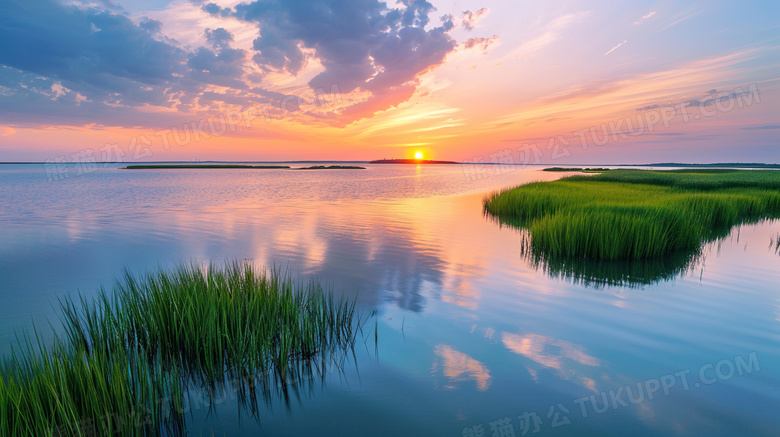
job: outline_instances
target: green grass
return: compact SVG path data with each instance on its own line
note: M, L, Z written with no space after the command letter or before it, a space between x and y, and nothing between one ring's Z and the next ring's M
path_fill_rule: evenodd
M530 229L532 251L547 258L586 258L606 260L655 258L679 252L695 252L705 242L726 234L733 225L780 217L780 172L720 170L687 170L665 171L616 170L592 176L575 176L552 182L534 183L497 193L484 200L484 211L502 222Z
M309 170L332 169L365 169L365 167L356 166L340 165L333 165L327 166L321 165L317 165L315 166L299 168L296 170Z
M289 169L291 166L269 165L250 165L228 164L146 164L143 165L129 165L123 168L126 169L132 170L147 169Z
M91 430L99 431L98 435L111 435L120 432L124 435L141 435L164 429L176 420L176 415L165 412L182 410L171 406L182 404L182 388L176 373L151 364L138 350L119 349L108 352L87 350L58 340L50 348L26 338L19 344L23 347L4 363L0 380L0 435L15 436L88 435Z
M771 170L741 170L719 169L682 169L678 170L658 171L634 170L617 170L597 176L595 180L610 182L620 182L637 184L662 186L700 191L709 191L742 188L757 188L771 190L780 190L780 172Z
M354 301L335 299L314 282L299 284L277 271L257 272L249 264L233 263L224 268L189 266L137 276L126 273L110 292L103 290L93 299L80 298L62 300L62 334L48 347L27 337L19 341L19 348L0 366L0 435L52 435L57 428L65 435L89 435L89 427L94 427L101 436L121 431L122 435L150 435L168 429L182 429L181 406L189 386L217 388L226 381L241 381L241 392L266 396L272 386L286 387L317 372L324 374L326 366L341 366L348 351L352 349L363 322L355 312Z

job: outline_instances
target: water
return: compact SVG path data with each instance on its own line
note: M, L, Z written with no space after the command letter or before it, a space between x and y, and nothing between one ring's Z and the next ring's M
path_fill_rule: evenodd
M778 435L780 419L775 411L780 402L780 255L770 243L780 232L778 221L736 227L728 237L708 245L699 260L672 260L648 265L545 266L521 256L524 234L482 217L481 200L490 191L526 182L561 177L532 168L503 172L491 166L480 180L461 166L374 166L357 171L211 170L122 170L111 167L50 184L43 165L1 165L0 172L0 349L7 353L17 330L34 324L43 332L56 313L57 298L79 291L89 296L127 268L134 272L189 261L201 262L246 259L260 266L278 266L304 278L318 278L337 293L356 298L361 312L377 311L378 346L374 349L372 332L343 370L305 383L296 395L261 405L255 418L228 393L211 410L195 397L188 406L187 427L194 434L258 435L479 435L480 428L488 437L508 423L516 434L552 435Z

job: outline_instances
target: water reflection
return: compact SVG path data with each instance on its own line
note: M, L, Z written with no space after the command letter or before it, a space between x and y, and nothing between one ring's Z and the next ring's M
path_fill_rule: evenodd
M472 281L486 274L488 254L493 248L486 244L481 252L473 250L473 240L485 237L474 233L474 228L482 224L477 210L478 198L439 198L435 203L427 199L412 199L355 203L338 202L323 208L315 208L305 202L289 202L283 206L265 206L262 215L251 215L257 223L233 226L236 231L243 234L249 254L244 255L258 265L280 263L293 266L303 274L323 279L337 289L354 294L362 304L376 306L389 303L413 312L423 312L429 299L441 300L476 310L479 292ZM272 217L277 224L261 234L259 230L265 227L265 217ZM230 211L246 210L239 204L227 206ZM457 210L462 220L450 220ZM472 209L474 214L462 214ZM212 223L220 217L210 217Z
M456 388L456 382L470 380L474 380L478 391L485 391L490 387L491 379L490 371L485 365L466 354L456 350L449 345L439 344L434 347L434 353L440 358L440 362L434 362L433 369L433 374L437 373L439 366L442 368L443 375L450 381L444 388L452 389Z
M594 367L600 366L600 360L586 353L584 347L567 341L532 333L523 335L503 332L501 336L502 342L507 349L547 368L556 370L564 379L577 381L591 391L596 391L596 381L584 375L575 367L575 363L580 365ZM530 367L526 368L535 380L537 376L537 369Z
M637 288L673 280L696 269L701 266L705 257L706 246L696 251L680 252L667 256L655 258L634 260L608 260L551 256L533 246L532 237L526 223L502 219L483 212L484 217L490 222L498 224L500 228L507 227L516 230L520 236L519 252L521 257L532 269L542 271L552 278L565 280L575 284L598 289L610 286ZM711 241L718 243L728 236L729 232L721 229Z
M585 258L553 257L532 248L530 242L531 238L527 230L522 230L523 240L520 251L521 257L533 268L545 272L549 277L566 280L574 284L585 286L598 289L610 286L616 286L630 288L637 288L673 280L681 276L694 271L702 264L704 258L703 251L678 253L667 256L655 258L634 260L606 260Z
M503 332L502 335L502 341L507 348L516 353L524 356L544 366L560 370L562 369L562 359L566 358L581 364L589 366L598 366L600 361L596 358L585 353L582 347L569 342L535 334L520 335Z
M566 280L574 284L600 289L609 286L636 288L672 280L692 270L697 265L701 252L676 253L670 256L649 259L631 260L606 260L583 258L552 256L534 247L529 228L529 223L522 220L501 218L489 213L483 204L483 216L489 222L497 224L500 229L506 227L517 231L521 239L519 250L521 258L533 269L545 272L551 278ZM726 236L718 234L717 238Z
M338 360L331 359L305 360L297 363L286 376L282 377L278 372L265 372L254 376L240 372L228 372L222 379L207 381L200 379L191 379L187 385L181 404L176 406L183 419L180 429L186 429L186 414L190 419L207 417L227 408L235 408L240 426L244 416L248 416L254 423L261 425L263 411L271 411L276 406L283 405L289 414L292 406L313 398L323 391L329 378L334 376L342 380L357 370L357 363L354 359L354 350L350 355L341 355Z
M142 408L127 415L123 413L110 415L97 421L82 421L82 432L98 434L98 430L115 429L127 431L135 428L147 435L159 435L178 437L192 434L199 421L218 415L219 411L234 410L238 421L232 425L242 427L245 418L257 425L262 425L262 412L272 410L274 406L283 405L289 414L292 404L299 404L323 391L328 375L336 374L340 379L357 367L355 360L343 360L339 363L310 360L299 365L283 379L278 372L265 372L259 375L240 375L232 372L217 380L205 381L194 378L183 378L180 383L184 385L176 389L177 394L163 398L159 405ZM154 411L155 415L143 416Z
M669 424L714 434L741 429L757 420L777 428L769 406L776 404L778 330L780 303L773 287L778 282L779 222L737 230L721 241L707 244L699 256L636 262L555 261L523 253L524 232L485 221L481 207L482 196L492 190L559 175L526 170L467 186L461 168L377 168L362 173L162 173L98 172L75 182L47 185L44 171L38 173L42 186L0 180L0 201L15 207L0 209L0 257L2 340L13 341L13 330L48 309L57 297L79 289L87 292L107 283L125 266L137 271L192 260L251 259L257 266L277 266L299 276L315 277L329 288L357 299L360 308L378 311L382 356L360 360L360 375L353 364L301 372L299 381L256 381L240 380L226 387L187 383L187 428L191 433L239 435L309 435L323 432L322 423L333 423L330 433L344 435L422 435L459 434L465 425L484 423L528 410L545 414L549 405L755 350L762 358L761 380L738 378L703 389L682 392L653 403L594 417L569 433L613 436L629 428L646 435L663 435ZM646 287L648 293L624 292L621 287ZM648 414L638 421L639 409Z
M44 169L30 166L12 170L12 176L0 180L0 204L14 206L0 211L4 231L0 236L0 275L9 286L3 288L4 296L16 300L0 314L14 326L20 326L49 306L45 300L77 289L92 290L111 282L113 273L128 267L140 270L194 260L250 259L257 265L288 267L292 273L319 277L337 289L357 296L360 304L376 307L389 303L414 312L422 312L431 298L476 310L481 292L474 282L487 274L496 249L495 234L480 219L479 200L482 194L503 186L559 177L548 172L519 171L477 181L467 181L460 166L373 167L361 172L266 172L172 171L129 172L105 168L81 178L48 185ZM66 271L59 275L28 274L39 266ZM3 340L14 340L9 329L0 333ZM465 197L448 197L465 193L475 193Z

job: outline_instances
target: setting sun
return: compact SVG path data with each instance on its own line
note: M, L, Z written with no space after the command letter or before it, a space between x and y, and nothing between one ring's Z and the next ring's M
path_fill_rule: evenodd
M415 159L419 160L423 158L423 153L421 152L416 152L414 156L415 156Z

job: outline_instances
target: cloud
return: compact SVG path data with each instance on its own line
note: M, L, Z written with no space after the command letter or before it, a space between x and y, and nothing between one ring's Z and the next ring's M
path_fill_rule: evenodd
M226 104L243 107L270 102L268 97L247 91L244 64L248 62L247 51L232 48L233 35L223 28L201 30L207 45L192 49L177 46L175 41L160 34L163 22L146 17L140 18L137 24L126 16L92 6L65 5L53 0L28 1L10 0L0 3L0 14L10 25L0 26L0 39L16 43L0 45L0 111L4 118L26 120L33 113L38 121L51 117L61 124L63 119L95 121L127 126L156 125L177 117L172 112L223 110ZM226 101L216 102L213 94L204 95L214 85L231 88L222 92ZM151 107L169 111L167 115L150 116L137 110L147 111Z
M51 100L56 100L57 98L62 96L66 94L71 91L68 88L64 87L59 83L54 83L51 87L51 91L55 94L54 95Z
M653 10L653 12L649 12L649 13L643 16L638 20L632 23L635 25L641 24L641 23L657 14Z
M214 3L209 3L202 5L201 9L206 12L212 15L229 16L233 12L231 8L224 8Z
M208 42L215 48L228 48L234 40L233 35L224 28L218 28L213 30L209 29L205 29L205 35Z
M718 93L714 89L707 92L707 96L699 99L690 100L682 103L687 107L708 107L719 102L724 102L751 94L750 88L748 91L737 89L731 92L726 91Z
M434 20L435 8L426 0L403 0L391 7L381 0L357 0L348 4L338 0L326 0L315 4L302 0L266 0L241 3L230 8L202 1L176 3L171 9L133 17L95 2L63 4L56 0L7 0L0 3L0 14L6 24L0 27L0 39L15 43L0 45L0 112L6 120L26 120L34 113L39 122L48 117L62 124L64 119L128 126L158 126L188 115L247 109L251 106L276 105L295 94L336 88L345 98L336 105L309 113L298 121L342 126L404 103L418 91L421 76L442 64L447 56L461 46L449 35L455 24L450 14ZM465 42L468 47L486 49L497 37L471 39ZM470 22L474 24L488 9L479 9ZM175 40L163 32L174 32Z
M757 50L744 50L720 56L686 61L667 68L576 84L558 92L548 93L536 99L525 102L517 110L496 118L492 121L496 125L513 122L518 126L523 126L536 120L551 117L573 116L579 119L587 118L589 126L595 125L598 119L609 121L623 116L625 111L633 112L636 108L656 104L669 108L682 107L695 98L706 100L713 98L708 92L702 93L706 84L727 83L733 79L734 72L738 65L756 57ZM741 95L751 94L759 91L753 84L742 91L738 88L732 89ZM575 126L571 129L578 129L583 126Z
M408 98L419 83L419 76L441 64L445 57L458 46L448 33L454 26L451 16L443 16L439 26L431 27L429 15L436 9L425 0L401 0L401 8L390 8L384 3L377 0L359 0L347 3L340 0L325 0L315 4L302 0L266 0L240 4L235 7L235 17L258 25L260 32L253 45L255 52L253 59L260 67L268 71L283 72L295 75L301 72L312 56L325 68L308 82L309 87L329 89L335 83L342 93L367 92L369 102L362 102L343 114L352 113L352 119L371 116L373 111L394 106Z
M604 56L608 55L613 52L620 47L624 45L627 41L628 40L624 40L624 41L615 46L604 54Z
M121 99L135 104L148 103L151 89L165 85L183 72L182 63L186 55L182 50L155 39L146 29L154 29L154 23L145 21L146 28L137 25L125 16L94 8L83 9L72 5L64 5L52 0L27 1L21 0L5 0L0 7L0 14L9 25L0 26L0 40L15 43L0 45L0 65L46 77L71 89L75 89L101 99L117 99L117 94L122 95Z
M642 107L636 108L636 112L640 112L663 108L696 107L708 107L720 102L726 102L741 97L747 96L753 92L750 88L743 90L740 87L730 91L723 91L719 92L715 89L711 89L701 96L701 97L679 101L672 101L662 104L653 104ZM748 128L743 128L747 130L755 130Z
M689 8L679 13L670 19L660 30L664 30L669 28L698 15L704 10L701 4L695 4Z
M754 126L744 127L743 130L753 131L758 130L775 130L780 129L780 124L767 124L769 125L764 125Z
M214 50L205 47L201 47L188 59L187 65L192 68L190 78L194 80L208 84L220 85L235 88L242 88L246 85L240 79L244 73L243 67L245 56L244 50L230 48L228 38L213 41ZM211 42L215 37L209 36Z
M498 61L503 61L514 58L522 58L530 56L540 51L544 48L561 38L561 33L571 26L581 21L591 13L588 10L583 12L570 13L558 17L543 26L533 30L535 37L522 43L518 47L502 58Z
M484 7L474 12L472 12L469 10L464 11L461 16L461 24L465 30L470 31L474 29L479 23L483 19L487 16L491 9Z
M476 47L481 48L482 51L486 51L489 47L491 45L499 40L498 34L491 37L486 38L478 37L470 38L463 43L463 47L466 49L471 49Z
M139 23L139 27L143 29L152 34L156 34L160 32L162 28L163 23L160 21L148 18L149 17L143 17Z

